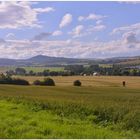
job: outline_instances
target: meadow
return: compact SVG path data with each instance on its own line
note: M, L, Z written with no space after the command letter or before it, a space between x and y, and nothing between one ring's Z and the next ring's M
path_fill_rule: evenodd
M0 120L0 138L140 138L140 77L100 76L59 76L57 77L52 77L56 83L56 87L38 86L32 86L34 85L27 86L5 85L0 85L0 113L1 111ZM30 81L31 85L34 80L38 79L42 79L45 77L27 76L21 76L19 77ZM73 81L79 79L82 83L82 87L75 87L72 85ZM126 87L122 87L122 81L126 80Z
M64 67L41 67L37 66L39 67L31 66L27 66L25 67L21 67L23 68L28 72L32 70L32 71L37 72L43 72L44 70L57 71L64 71ZM18 67L10 66L9 67L7 66L3 67L5 66L1 67L0 68L0 73L2 73L10 70L14 70Z

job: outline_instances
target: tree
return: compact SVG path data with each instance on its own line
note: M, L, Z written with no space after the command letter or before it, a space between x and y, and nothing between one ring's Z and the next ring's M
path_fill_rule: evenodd
M32 76L36 74L32 71L34 70L30 70L29 72L30 73L28 74Z
M53 79L49 78L45 78L43 82L43 85L51 86L55 86L55 83Z
M29 82L23 79L18 79L20 78L16 79L18 78L12 78L11 76L2 74L0 76L0 84L8 84L21 85L29 85Z
M80 75L79 74L84 71L84 66L82 65L67 65L69 66L65 66L65 70L70 71L68 72L72 72L76 75Z
M23 68L16 68L15 71L16 74L19 75L25 75L26 74L26 70Z
M44 70L43 73L44 76L48 76L50 71L48 70Z

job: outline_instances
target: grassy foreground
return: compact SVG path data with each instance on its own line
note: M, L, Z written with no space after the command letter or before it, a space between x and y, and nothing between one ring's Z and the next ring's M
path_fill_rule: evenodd
M103 128L91 122L90 119L83 120L83 121L77 118L73 118L69 119L65 117L63 117L59 115L53 114L49 111L45 110L40 110L36 108L36 109L32 106L23 105L22 103L19 104L11 102L8 102L4 100L0 100L0 109L1 113L0 120L1 121L0 126L0 138L120 138L125 137L123 133L124 132L119 133L108 129L107 128Z
M127 87L122 87L119 82L123 79L126 79L126 77L112 77L112 81L110 77L96 77L95 79L87 77L68 77L64 77L64 80L62 77L56 87L34 86L26 86L4 85L0 85L0 113L1 111L0 120L0 138L140 138L140 93L139 78L128 77L127 82ZM81 78L82 82L88 84L81 87L74 87L70 85L70 81L74 79L78 79ZM67 79L67 84L62 84ZM31 79L36 77L34 77L25 77ZM52 78L58 80L59 77Z

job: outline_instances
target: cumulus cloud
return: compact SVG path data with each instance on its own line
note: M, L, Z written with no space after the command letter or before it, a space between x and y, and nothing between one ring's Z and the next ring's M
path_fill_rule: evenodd
M140 23L135 23L137 24L127 25L129 26L124 26L113 29L113 32L112 30L111 35L115 35L117 34L121 35L121 36L123 39L124 43L128 45L130 49L131 48L134 48L140 44L140 39L139 41L138 36L140 36Z
M15 54L17 59L18 58L27 58L40 54L51 56L62 57L84 58L99 58L112 57L119 56L136 55L140 55L140 43L135 43L135 42L134 38L129 40L127 36L124 36L124 38L117 40L105 42L98 41L88 42L78 41L74 39L70 40L51 40L53 41L45 40L35 40L29 41L31 40L4 40L0 39L0 55L1 57L10 58L15 58ZM127 43L123 40L128 39L127 41L129 41Z
M96 23L98 25L102 23L102 20L97 20Z
M72 15L68 13L64 15L59 25L60 28L62 28L68 25L72 22Z
M80 21L84 20L84 17L83 16L79 16L78 19Z
M87 16L79 16L78 19L79 21L88 20L100 20L107 17L107 16L95 14L96 13L91 13Z
M83 35L84 26L83 25L79 25L75 27L72 31L73 32L68 33L71 34L75 39L75 37L79 37Z
M36 9L31 7L31 2L1 2L0 5L0 28L3 29L8 28L15 29L23 27L41 27L41 26L38 19L38 14L44 12L49 12L54 11L54 9L50 7L42 8L36 8Z
M91 25L85 28L83 25L79 25L74 28L71 32L68 32L68 34L71 34L73 38L81 37L89 35L96 32L102 31L107 28L106 27L105 25L99 25L101 24L97 25Z
M62 35L62 31L58 30L57 30L53 32L52 35L53 36L57 36Z
M133 32L126 32L128 33L124 33L123 36L125 43L128 43L126 44L131 43L140 43L140 41L136 38L136 34Z

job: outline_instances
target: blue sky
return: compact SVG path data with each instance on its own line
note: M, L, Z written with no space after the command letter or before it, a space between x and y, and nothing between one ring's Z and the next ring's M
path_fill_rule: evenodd
M43 55L62 57L85 58L103 58L110 57L127 56L131 56L140 55L140 3L134 2L67 2L51 2L44 1L40 2L0 2L0 56L6 58L29 58L29 57L42 54Z

